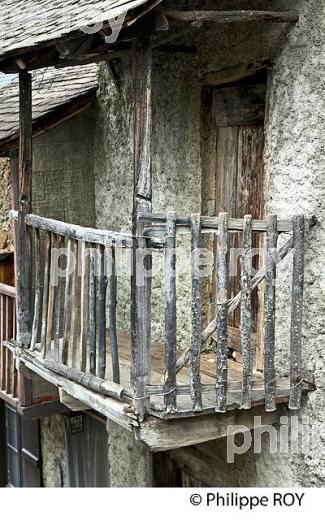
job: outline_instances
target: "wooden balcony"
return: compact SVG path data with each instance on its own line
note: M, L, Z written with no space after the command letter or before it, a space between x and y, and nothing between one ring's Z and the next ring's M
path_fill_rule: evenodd
M29 418L39 418L61 412L65 410L64 406L60 403L58 389L37 376L29 374L24 370L18 370L16 364L14 353L8 345L8 341L14 341L16 338L16 289L8 285L0 284L0 398L8 403L22 415Z
M314 387L303 371L301 356L303 298L304 239L309 223L301 215L289 220L279 220L272 214L264 221L256 221L247 216L242 219L233 219L224 214L214 217L189 216L180 218L172 213L166 215L141 214L137 239L127 234L79 227L29 214L24 219L33 242L32 271L33 288L28 288L33 303L29 345L23 345L19 338L19 320L18 325L18 341L8 341L4 343L26 367L59 388L62 400L67 395L131 430L152 449L160 450L192 444L225 435L228 424L253 426L254 415L262 415L266 422L275 422L283 404L295 411L300 408L303 393ZM292 327L287 341L290 352L289 378L280 378L276 372L275 329L276 281L281 262L293 249L292 301L287 303ZM177 247L185 247L191 274L192 300L192 320L191 341L187 348L179 349L177 343ZM165 303L164 342L151 342L151 267L162 254L164 259L162 293ZM209 236L215 243L214 281L216 292L215 318L203 328L202 260L200 251ZM264 368L259 372L253 367L257 341L252 332L252 293L261 282L265 283L263 336ZM117 328L119 274L117 260L122 256L134 274L129 279L131 298L131 317L129 327L122 331ZM229 298L229 244L235 235L241 247L240 292ZM265 262L258 272L253 273L252 246L255 233L265 236ZM232 350L237 350L237 356L229 355L229 315L240 308L240 327L237 340L232 342ZM216 349L206 350L207 341L213 335ZM181 236L188 237L188 245L177 245ZM288 235L287 240L278 248L279 235Z

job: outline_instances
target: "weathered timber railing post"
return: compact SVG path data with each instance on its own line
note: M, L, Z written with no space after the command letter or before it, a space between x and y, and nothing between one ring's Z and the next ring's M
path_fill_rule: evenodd
M150 213L152 209L152 182L151 159L151 136L152 118L151 95L152 49L151 37L146 35L140 35L134 43L133 54L134 96L134 195L133 218L133 234L136 238L133 253L132 293L131 314L132 357L131 380L134 386L135 400L135 408L141 420L149 409L150 401L145 395L145 387L150 381L150 370L151 366L150 357L151 318L150 314L151 282L148 272L151 268L151 255L146 252L147 240L143 238L143 225L138 217L142 213ZM143 269L147 269L147 273L143 273ZM139 255L143 259L139 262Z
M15 225L16 249L16 256L17 304L17 340L19 344L26 346L30 346L31 336L31 252L30 239L25 221L25 216L31 212L32 145L32 77L28 72L24 71L19 74L19 114L20 124L19 147L19 172L18 179L13 179L14 184L13 193L18 195L18 221ZM12 159L13 165L16 159ZM18 181L18 191L16 184Z
M166 226L165 259L165 361L164 359L165 370L164 401L167 413L175 412L177 408L176 393L176 363L177 317L176 300L177 300L176 287L176 213L167 213Z
M276 277L277 271L276 262L276 258L278 235L277 215L269 215L267 219L266 253L265 282L265 311L264 326L265 330L264 343L264 369L265 391L265 408L268 413L276 410L276 385L275 362L275 316L276 294Z
M217 362L216 385L216 412L226 412L227 406L227 384L228 342L228 279L229 275L228 258L228 213L220 213L217 240Z
M304 251L305 229L305 221L304 216L297 216L293 218L293 238L294 252L293 265L292 288L291 328L290 347L290 363L291 367L290 374L291 392L290 396L289 409L294 410L300 409L301 405L302 387L302 355L301 351L302 347L302 329L303 307L304 277Z

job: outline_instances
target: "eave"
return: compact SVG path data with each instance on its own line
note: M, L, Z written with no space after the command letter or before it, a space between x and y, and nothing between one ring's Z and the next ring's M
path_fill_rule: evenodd
M44 116L39 117L33 121L33 138L44 133L67 120L83 112L93 104L96 98L96 92L99 87L95 87L90 89L84 94L77 97L68 102L61 105ZM19 133L18 129L15 133L0 141L0 157L8 157L11 151L18 147Z

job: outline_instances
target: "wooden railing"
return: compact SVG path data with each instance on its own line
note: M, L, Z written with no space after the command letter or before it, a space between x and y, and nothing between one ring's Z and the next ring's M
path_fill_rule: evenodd
M301 353L305 218L299 215L291 220L278 220L275 215L268 216L266 220L253 220L249 214L242 219L229 218L224 212L217 217L203 217L197 214L180 218L174 212L165 215L141 214L140 221L141 236L134 239L131 235L80 227L28 214L24 219L33 243L32 267L33 289L31 296L33 303L30 350L45 368L97 392L119 399L133 399L135 409L141 418L153 407L167 416L176 412L193 413L213 408L216 412L226 412L228 405L228 395L233 391L241 393L240 407L247 409L254 405L253 390L264 388L265 411L273 411L276 407L278 384L275 366L275 326L276 282L278 263L294 249L292 287L291 319L290 351L291 355L288 389L291 410L300 408L302 389ZM122 377L117 326L117 288L116 255L119 248L131 250L134 256L140 251L140 261L127 260L137 268L131 287L132 307L132 322L127 332L132 336L129 359L130 375ZM164 343L159 355L165 365L161 372L163 384L153 384L151 361L151 298L150 275L138 271L150 267L157 250L164 252L165 336ZM192 281L192 340L187 349L179 349L177 343L177 292L176 277L177 235L183 233L191 236L191 243L188 255ZM200 274L200 248L206 234L213 235L216 241L215 255L216 287L215 317L203 330L202 321L202 278ZM264 325L264 378L257 383L253 379L252 303L252 292L265 279ZM228 317L240 306L240 348L242 355L242 375L240 381L232 382L228 376ZM229 272L229 254L228 247L230 233L241 236L240 292L230 299L228 294ZM216 371L211 384L202 383L201 361L207 339L214 334L216 338ZM252 262L253 233L265 234L266 239L265 264L257 273L253 273ZM289 239L278 248L279 234L290 234ZM184 374L188 364L188 383L184 382Z
M3 345L5 341L15 339L16 335L16 288L4 284L0 284L0 390L13 397L14 399L18 394L18 376L13 355L11 351Z
M252 378L254 353L252 346L252 317L251 313L252 291L265 279L264 326L264 389L265 409L269 412L276 410L277 380L275 366L275 327L276 283L278 264L293 250L293 268L291 309L288 301L288 311L291 315L290 348L290 380L288 384L290 399L289 408L300 409L303 382L301 361L304 261L305 218L299 215L290 220L278 220L276 215L269 215L266 220L253 220L249 214L242 219L229 218L225 212L216 217L201 217L197 213L185 218L178 218L174 212L166 215L142 215L141 219L145 226L144 233L149 237L160 237L165 249L165 380L164 386L148 385L145 391L147 395L164 396L165 410L167 414L178 409L179 396L191 395L192 411L199 411L207 407L203 402L203 394L213 394L216 412L223 412L227 411L227 395L230 390L241 390L241 408L249 409L252 405L252 392L255 385ZM176 237L178 233L191 233L191 249L188 253L192 260L192 340L190 346L179 356L177 345L177 312L176 267L177 245ZM202 292L198 251L202 245L202 235L213 234L216 240L215 266L216 300L215 318L202 330ZM228 317L239 306L241 316L240 327L240 343L242 355L242 380L239 386L228 381ZM228 293L229 273L229 234L241 234L241 260L240 279L241 291L230 300ZM216 360L215 385L202 385L200 360L204 343L216 331ZM252 261L252 233L261 233L266 236L265 265L253 276ZM176 375L189 363L189 386L180 384ZM278 249L278 236L287 232L291 237Z

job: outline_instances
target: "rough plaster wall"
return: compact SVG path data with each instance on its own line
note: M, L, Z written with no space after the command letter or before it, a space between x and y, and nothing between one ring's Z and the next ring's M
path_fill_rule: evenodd
M298 8L300 15L300 21L292 30L280 55L273 73L270 121L267 135L266 164L269 178L268 201L268 210L276 213L283 217L290 216L300 212L317 217L319 224L309 233L306 250L306 274L303 343L303 365L314 372L318 391L310 395L300 414L309 418L310 424L321 430L321 435L315 435L315 442L311 452L303 456L292 457L278 465L278 472L289 467L294 481L303 486L324 485L325 479L325 438L322 430L325 418L324 352L323 339L325 332L325 292L323 259L325 252L324 240L325 192L324 174L325 164L325 139L324 135L325 87L325 2L317 0L305 1L277 1L277 7L286 8ZM280 291L277 306L277 322L278 326L277 343L278 352L286 353L288 348L287 321L287 296L285 291ZM281 278L280 283L284 285L285 279ZM263 463L268 464L265 456Z
M34 139L33 150L33 188L32 199L33 211L43 216L54 218L60 220L85 226L93 226L95 222L94 199L93 159L94 115L93 109L89 109L52 129L48 132Z
M134 434L127 431L113 421L107 420L108 442L109 479L110 483L110 487L152 487L153 479L152 454L141 444L135 440Z
M175 210L182 214L200 211L201 199L200 172L200 90L197 80L197 57L177 55L171 56L155 52L153 73L153 212ZM132 78L131 63L125 60L119 70L121 76L120 91L116 89L106 65L102 66L100 72L99 113L95 146L96 218L97 227L110 228L117 230L131 230L133 182L133 123L132 100ZM178 277L178 302L179 344L185 344L189 337L190 310L190 288L188 274L188 250L185 256L185 272ZM155 339L161 339L163 326L162 257L159 253L155 255L154 266L152 324L153 335ZM118 308L119 316L119 327L129 329L130 278L124 275L119 278Z
M42 452L43 474L43 481L44 487L67 487L68 483L67 476L65 446L65 432L64 415L57 415L52 417L43 419L40 421L41 425L41 442Z
M9 160L0 158L0 250L9 250L13 248L13 239L11 223L9 217L9 212L11 208L11 199L10 176L10 167Z

